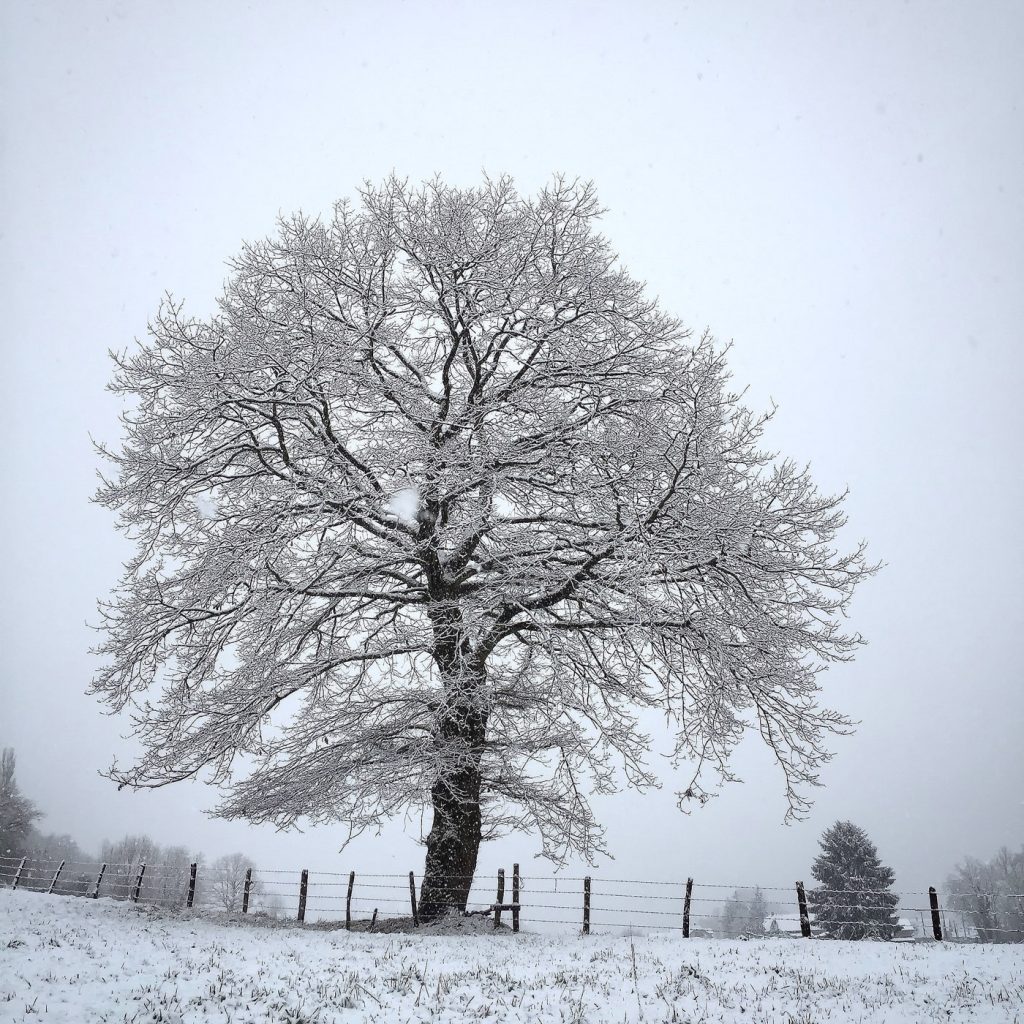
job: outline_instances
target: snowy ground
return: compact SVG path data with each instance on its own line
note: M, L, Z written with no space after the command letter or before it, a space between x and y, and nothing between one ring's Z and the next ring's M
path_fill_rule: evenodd
M0 1021L183 1023L188 1022L437 1022L494 1021L535 1022L759 1022L775 1024L942 1021L1024 1022L1024 947L788 941L684 940L680 937L545 937L508 933L458 936L386 935L292 928L262 928L253 924L171 916L108 900L91 900L0 890Z

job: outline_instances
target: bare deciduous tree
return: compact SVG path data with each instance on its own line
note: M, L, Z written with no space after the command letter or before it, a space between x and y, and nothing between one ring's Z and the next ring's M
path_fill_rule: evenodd
M218 858L205 873L208 898L216 905L229 912L241 910L246 871L255 867L252 861L240 852ZM260 884L258 880L253 880L250 887L250 897L255 896L259 892Z
M103 886L104 895L108 895L118 899L127 899L131 896L141 865L146 864L150 872L149 884L152 884L153 870L160 857L160 846L150 836L138 834L133 836L129 834L116 841L104 841L101 847L101 861L107 865L104 873Z
M948 901L950 907L968 916L981 942L1024 942L1024 847L1015 852L1004 846L987 862L968 856L950 874L947 883L951 894Z
M181 845L161 848L157 860L146 873L144 896L163 907L184 907L186 903L192 863L196 863L199 868L195 899L197 904L202 902L205 885L206 873L203 869L203 856Z
M34 803L22 795L15 778L16 758L13 748L4 748L0 754L0 856L15 857L24 853L32 835L33 822L43 816Z
M328 222L299 215L282 221L277 237L248 245L236 260L215 316L197 320L168 298L136 352L118 356L113 390L129 399L121 446L104 450L115 470L97 494L138 547L112 600L101 606L107 635L93 689L115 709L129 709L145 751L136 764L111 770L120 783L145 788L205 774L227 791L217 813L258 822L343 821L353 834L408 809L432 809L421 901L425 918L465 905L481 839L513 827L538 829L546 857L595 856L604 846L586 792L655 785L636 711L659 708L677 725L676 758L695 772L679 799L707 799L706 772L730 779L729 754L748 729L758 730L781 764L791 813L801 813L832 734L848 729L847 719L819 705L817 674L826 663L850 658L861 638L836 624L867 566L862 548L838 552L842 497L818 494L807 472L760 449L767 416L751 413L729 387L724 352L708 335L695 339L625 272L594 224L601 213L591 186L557 179L535 198L522 198L505 178L471 190L390 182L362 191L360 208L341 202Z

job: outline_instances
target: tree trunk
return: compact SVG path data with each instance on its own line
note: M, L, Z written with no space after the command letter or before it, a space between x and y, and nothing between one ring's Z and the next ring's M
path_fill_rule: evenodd
M428 921L450 913L461 913L465 910L476 866L481 837L481 758L486 732L487 714L480 701L483 691L483 673L476 673L446 686L447 706L439 717L435 738L439 759L439 775L432 788L433 823L427 841L426 861L419 902L419 917Z
M425 871L420 893L419 914L421 920L432 920L449 913L461 913L465 910L476 865L481 838L480 773L478 769L469 768L445 780L440 780L432 787L433 823L427 842Z
M481 840L481 761L487 728L486 669L476 657L464 626L457 594L446 580L446 573L439 560L435 527L441 508L426 498L418 514L431 600L428 610L434 637L433 655L443 681L443 698L435 720L433 742L437 762L436 777L431 789L433 820L427 843L426 861L418 911L421 920L429 921L450 913L462 913L466 908Z

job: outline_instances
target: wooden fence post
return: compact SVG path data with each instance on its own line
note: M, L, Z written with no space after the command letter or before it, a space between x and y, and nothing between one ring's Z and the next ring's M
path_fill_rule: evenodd
M372 916L370 924L370 931L373 931L375 927L378 914L378 908L375 907Z
M811 929L804 885L803 881L797 881L796 886L800 919L801 933L803 938L811 938Z
M242 905L242 913L247 915L250 900L252 872L252 867L246 869L244 883Z
M300 878L300 888L297 920L301 923L304 922L306 908L308 884L308 870L303 868Z
M497 896L494 914L494 928L497 930L500 926L500 921L505 890L505 873L503 868L498 870L497 881Z
M187 894L187 910L193 907L195 897L197 874L197 862L193 862L190 866L190 875Z
M684 904L683 917L683 934L684 938L689 938L690 932L690 921L691 903L693 884L692 877L687 879Z
M52 894L61 873L65 865L65 860L62 860L59 865L47 890L47 894Z
M139 899L142 883L146 867L145 863L142 863L139 870L131 896L131 900L133 903L137 903Z
M23 857L16 871L12 886L12 889L17 889L21 878L22 873L28 858Z
M409 882L411 905L413 921L415 927L419 927L419 922L417 906L414 872L410 870L409 875Z
M584 879L583 906L583 934L589 935L590 931L590 915L591 893L591 877L587 875Z
M106 869L106 863L103 863L98 874L92 896L94 899L98 898L99 889Z
M346 902L346 922L345 924L346 930L351 930L351 904L355 878L355 871L350 871L348 883Z
M931 913L933 934L936 941L942 941L943 937L942 927L936 888L932 886L928 889Z
M513 909L512 908L513 928L513 932L518 934L520 922L520 912L519 908L520 900L520 871L518 863L514 863L513 868L512 899Z

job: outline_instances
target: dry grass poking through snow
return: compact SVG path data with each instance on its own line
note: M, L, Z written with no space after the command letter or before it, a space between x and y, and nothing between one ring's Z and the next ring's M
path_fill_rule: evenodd
M197 918L170 917L112 901L63 898L9 891L0 892L0 1021L267 1024L311 1022L462 1022L487 1020L545 1024L552 1022L750 1022L754 1024L903 1024L920 1021L1024 1022L1024 947L912 945L840 942L685 940L680 938L544 937L529 935L409 936L248 927Z

